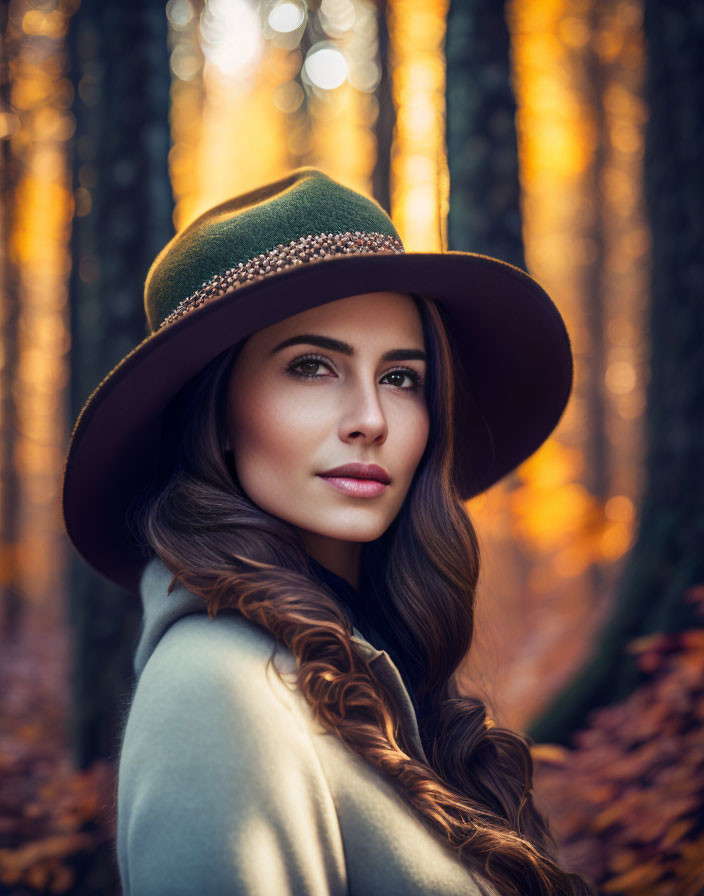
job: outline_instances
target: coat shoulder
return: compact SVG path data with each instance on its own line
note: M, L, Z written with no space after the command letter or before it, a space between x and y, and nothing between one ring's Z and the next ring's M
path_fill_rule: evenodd
M122 744L118 780L118 855L124 894L151 893L334 893L346 891L344 854L335 805L311 738L311 722L295 684L295 662L291 652L277 644L268 632L232 613L211 618L201 612L181 618L166 631L144 667L131 707ZM262 849L276 857L276 868L261 867L251 843L259 837ZM201 889L206 879L212 889Z
M269 631L237 614L225 612L211 619L204 613L189 614L176 621L164 634L147 662L140 678L138 689L151 689L155 684L164 695L164 689L175 688L183 695L183 689L207 687L211 690L225 687L233 699L247 702L258 701L268 694L281 691L276 669L288 684L287 691L293 699L296 663L293 653L286 647L278 643Z

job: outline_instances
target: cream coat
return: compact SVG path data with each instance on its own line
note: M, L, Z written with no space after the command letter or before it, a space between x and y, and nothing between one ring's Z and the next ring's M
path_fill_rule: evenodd
M155 558L145 568L141 584L145 618L135 660L138 683L126 724L119 765L117 849L124 896L179 896L183 894L245 896L477 896L497 892L467 871L442 839L402 799L392 782L317 723L295 683L295 659L264 629L229 611L209 620L201 600L180 586L167 595L171 573ZM375 649L355 628L354 648L368 657L374 669L396 692L419 755L425 760L411 700L388 653ZM267 663L276 645L275 664L283 675L285 684Z

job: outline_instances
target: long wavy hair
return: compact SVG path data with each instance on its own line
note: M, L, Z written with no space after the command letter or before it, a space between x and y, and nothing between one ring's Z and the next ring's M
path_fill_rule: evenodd
M472 642L475 594L480 560L476 534L453 479L453 353L438 305L428 298L413 296L421 315L428 359L426 394L430 423L428 442L400 512L381 538L363 545L359 608L384 638L415 702L426 763L412 744L395 699L351 643L352 624L327 586L313 575L302 539L293 526L256 506L241 488L231 454L227 454L224 406L228 380L242 342L222 353L187 384L165 413L160 476L133 506L129 521L145 547L145 557L155 553L174 576L168 592L178 583L202 598L210 616L227 607L269 630L277 642L291 649L297 663L297 682L316 719L387 777L417 814L446 840L464 865L490 881L503 896L584 895L597 892L583 877L560 869L547 823L532 803L532 766L528 737L492 724L481 700L459 694L456 673Z

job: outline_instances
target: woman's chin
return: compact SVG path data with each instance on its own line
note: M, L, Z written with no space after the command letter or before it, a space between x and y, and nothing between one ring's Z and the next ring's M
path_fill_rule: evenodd
M390 521L385 520L356 520L347 515L342 519L338 513L329 521L321 519L319 514L315 522L299 521L293 523L302 532L307 533L314 537L328 539L343 542L356 542L365 543L373 541L381 537L388 528Z

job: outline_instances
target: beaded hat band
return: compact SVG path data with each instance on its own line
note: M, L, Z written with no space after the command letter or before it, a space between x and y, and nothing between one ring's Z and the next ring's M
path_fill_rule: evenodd
M372 253L401 253L405 251L401 241L395 237L376 232L367 233L353 232L312 234L290 241L287 245L279 244L274 249L243 262L213 277L187 298L182 300L177 306L159 325L160 329L183 317L189 311L240 287L273 275L292 267L327 260L337 255Z
M538 284L524 272L498 260L467 252L407 253L391 218L376 201L347 187L314 168L303 168L209 209L176 234L155 259L145 281L144 306L150 332L97 385L78 416L70 438L63 477L62 504L66 533L80 555L102 575L138 596L140 577L149 556L129 522L137 501L161 479L173 447L165 444L164 414L181 390L216 357L252 334L309 309L361 294L374 293L382 306L394 292L433 299L450 343L454 405L449 412L454 430L453 477L458 494L465 499L482 492L528 457L548 437L564 409L573 381L569 339L559 311Z

